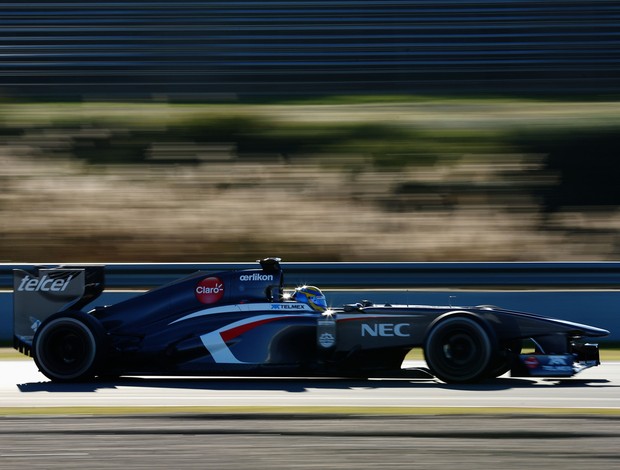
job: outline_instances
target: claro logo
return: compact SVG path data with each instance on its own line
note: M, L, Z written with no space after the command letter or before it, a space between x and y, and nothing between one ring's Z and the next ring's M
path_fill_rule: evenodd
M208 277L199 282L195 290L195 296L202 304L212 304L221 300L224 295L224 283L217 277Z
M45 275L39 279L32 278L27 275L20 281L17 291L36 292L40 291L47 292L64 292L67 288L73 276L69 276L67 279L51 278Z
M409 329L412 326L408 323L402 323L398 324L388 323L366 324L364 322L361 326L361 336L382 337L409 337L410 335Z

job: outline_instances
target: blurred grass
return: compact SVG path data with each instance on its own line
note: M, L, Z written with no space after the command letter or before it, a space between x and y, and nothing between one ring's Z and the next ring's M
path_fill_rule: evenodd
M442 157L450 158L457 151L479 152L483 151L502 152L502 145L498 135L491 135L487 132L468 133L458 130L419 130L414 127L401 127L380 122L324 123L283 122L271 119L267 116L198 114L190 117L173 115L166 119L160 118L150 127L137 118L109 117L80 118L76 116L56 117L44 127L46 133L71 136L64 153L90 164L117 164L156 163L150 157L153 142L177 144L181 143L204 144L233 143L238 157L270 160L283 155L291 157L326 154L330 156L331 167L350 165L352 155L365 164L369 155L373 164L378 167L398 168L409 165L434 164ZM28 129L41 131L35 121L31 124L22 122L22 127L14 127L5 123L0 132L5 135L16 135ZM338 155L346 155L346 159L338 165Z
M234 142L241 157L245 154L306 154L329 153L331 157L346 154L348 163L352 154L363 160L370 152L376 165L396 168L408 165L437 163L438 159L452 159L468 154L488 155L494 158L509 151L541 152L583 132L600 130L613 134L620 128L620 113L614 102L556 102L508 99L440 99L400 97L334 97L290 104L233 104L97 103L4 104L0 109L0 135L15 136L30 130L68 136L70 142L69 154L95 164L118 163L129 164L148 161L148 150L151 142Z
M233 143L240 158L250 156L271 159L276 156L328 155L332 168L339 155L347 156L342 162L343 167L350 165L352 159L395 170L410 165L435 165L439 162L460 159L467 155L486 156L491 160L515 152L541 153L557 148L560 142L574 142L582 132L595 137L598 132L618 136L620 127L620 112L613 102L558 102L506 99L419 99L404 97L332 97L313 101L284 104L225 104L107 103L7 103L0 107L0 136L9 137L32 134L57 137L55 149L53 139L48 139L42 148L35 149L40 154L69 156L94 164L120 164L153 163L150 152L153 143ZM36 140L29 143L36 147Z

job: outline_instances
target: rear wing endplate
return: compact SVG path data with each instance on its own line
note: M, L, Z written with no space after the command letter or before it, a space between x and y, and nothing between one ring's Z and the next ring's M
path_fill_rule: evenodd
M79 310L99 296L105 287L103 266L62 266L53 268L43 267L36 267L33 272L26 271L19 269L13 270L13 330L14 348L25 354L31 355L31 350L33 337L39 325L51 315L70 309Z

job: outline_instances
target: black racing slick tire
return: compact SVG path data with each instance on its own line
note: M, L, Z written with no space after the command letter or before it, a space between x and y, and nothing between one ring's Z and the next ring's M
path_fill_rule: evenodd
M41 372L52 381L59 382L68 382L83 381L91 379L97 374L103 351L104 330L96 319L84 312L64 312L52 316L40 325L33 338L33 354L35 362Z
M522 340L517 339L506 342L500 345L489 369L487 373L487 378L496 378L510 371L517 357L521 353L522 347Z
M460 314L441 319L432 326L425 340L424 351L425 360L432 374L444 382L449 383L469 383L482 380L487 377L488 370L494 357L496 348L493 333L482 321L472 315Z

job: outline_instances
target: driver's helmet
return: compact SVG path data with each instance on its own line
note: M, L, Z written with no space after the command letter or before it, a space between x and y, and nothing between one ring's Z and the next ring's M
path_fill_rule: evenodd
M298 302L308 304L312 309L320 312L324 312L327 308L326 299L322 292L317 287L311 286L303 286L295 289L291 296L292 299Z

